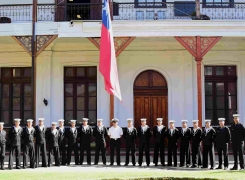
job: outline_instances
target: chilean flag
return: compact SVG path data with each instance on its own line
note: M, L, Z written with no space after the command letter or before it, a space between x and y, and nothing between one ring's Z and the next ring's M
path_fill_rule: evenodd
M104 0L102 14L102 25L101 32L100 51L99 70L102 75L103 75L105 84L105 89L109 94L113 94L115 96L121 101L122 101L118 76L117 65L115 51L113 35L111 23L110 11L109 4L108 0Z

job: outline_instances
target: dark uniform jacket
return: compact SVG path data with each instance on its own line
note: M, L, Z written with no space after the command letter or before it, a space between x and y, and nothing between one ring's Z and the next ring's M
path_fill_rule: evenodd
M138 129L137 134L140 139L140 143L142 144L145 143L149 143L150 139L152 135L149 127L148 126L146 131L143 131L142 127L140 126Z
M9 131L8 134L9 132L9 139L8 139L11 146L21 146L21 141L23 130L20 126L19 128L16 132L14 125Z
M81 143L89 142L90 144L90 139L93 134L93 130L92 127L88 126L86 129L82 126L80 126L79 131L79 135Z
M59 126L58 128L57 126L57 129L59 133L59 144L66 144L66 139L65 135L67 130L66 131L65 126L62 131Z
M55 133L54 131L53 133L51 128L47 133L47 140L50 148L54 147L58 147L59 145L59 131L56 129Z
M202 141L203 143L203 145L212 145L212 143L214 143L216 136L216 132L211 126L208 132L207 133L205 128L204 130L204 136Z
M126 127L123 132L123 136L126 140L127 145L129 143L134 143L136 138L137 138L137 130L134 126L132 130L133 131L129 131L128 127L127 129Z
M171 131L169 128L166 133L166 137L168 138L168 144L176 144L179 138L179 131L176 127L173 131L172 135L171 136Z
M36 144L40 145L46 143L45 134L46 136L46 128L45 126L41 132L41 130L38 124L36 127L35 125L35 130L36 140Z
M24 145L30 145L34 144L35 131L36 130L32 127L30 132L29 133L28 127L24 127L23 130L23 138L22 136Z
M231 138L230 131L228 127L226 126L222 127L224 128L218 127L216 130L216 144L217 146L221 146L230 142Z
M181 144L186 145L184 144L189 144L192 136L191 129L189 128L186 129L185 134L182 129L182 127L179 134Z
M96 143L99 143L97 144L101 143L105 143L105 139L108 135L108 133L107 128L103 126L100 131L99 127L95 127L93 131L93 135L96 137L96 141L95 139Z
M71 128L69 128L68 130L67 128L66 134L67 140L68 138L68 145L72 145L76 143L77 142L78 132L77 128L76 127L73 134L73 132Z
M240 123L236 124L232 124L230 130L231 128L231 135L232 143L242 143L244 141L245 137L245 131L244 126Z
M5 145L6 143L6 131L2 130L2 132L0 134L0 145Z
M156 125L153 129L153 135L155 138L155 142L158 143L164 143L164 139L166 136L166 128L164 125L161 131L159 131L157 126Z
M192 144L198 144L199 145L203 138L204 134L203 135L203 130L202 129L198 127L194 133L194 129L192 129L192 139L191 137L192 141Z

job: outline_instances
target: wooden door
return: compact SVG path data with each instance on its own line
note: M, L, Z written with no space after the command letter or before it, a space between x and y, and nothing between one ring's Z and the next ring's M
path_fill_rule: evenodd
M90 8L90 20L102 20L102 0L90 0L91 5Z
M141 123L140 119L142 118L146 118L147 119L147 123L152 129L156 124L156 118L163 118L163 123L167 128L168 124L168 96L167 83L165 79L159 72L151 70L147 70L139 74L136 79L134 83L134 125L137 129L139 127Z
M61 21L66 21L66 20L65 16L66 17L65 2L64 0L56 0L56 6L55 11L56 9L55 14L55 20L56 22Z

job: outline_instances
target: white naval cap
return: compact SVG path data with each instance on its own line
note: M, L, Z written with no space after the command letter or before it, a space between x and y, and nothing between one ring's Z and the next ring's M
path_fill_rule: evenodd
M44 121L46 119L44 118L38 118L39 121Z
M97 121L101 121L100 122L104 120L102 119L97 119Z
M17 118L15 119L13 120L19 122L22 120Z
M200 121L198 120L192 120L193 123L196 122Z
M57 122L53 122L50 124L55 125L57 124Z
M70 120L71 124L72 122L75 123L76 123L76 120Z
M83 121L88 121L90 119L86 118L82 118Z
M239 114L233 114L233 117L239 117Z
M169 123L175 123L175 120L169 120Z
M113 122L118 122L120 121L116 118L114 118L110 121Z
M203 120L206 122L211 122L211 119L205 119L207 120Z
M158 121L162 121L164 119L162 118L157 118L156 120Z
M0 122L0 125L4 125L4 122Z
M33 119L28 119L27 122L33 122Z
M181 120L182 124L184 122L188 123L188 120Z
M127 121L133 121L133 119L132 118L128 118Z
M64 119L59 119L58 122L64 122Z
M225 118L218 118L218 121L225 121Z
M144 118L141 118L141 121L146 121L148 119Z

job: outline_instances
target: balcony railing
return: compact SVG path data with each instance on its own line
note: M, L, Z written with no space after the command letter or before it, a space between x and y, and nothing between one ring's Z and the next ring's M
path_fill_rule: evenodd
M159 3L116 3L114 2L111 6L111 13L113 16L113 20L181 20L185 20L192 19L193 16L195 16L195 2L187 2L175 1L177 2ZM37 16L37 21L59 21L82 20L101 20L102 10L102 4L84 4L63 4L59 5L51 4L46 4L38 5ZM201 4L201 9L200 7L201 14L206 15L212 20L245 20L245 3L213 3L211 4ZM3 17L10 18L12 22L28 21L32 20L32 4L27 4L25 5L0 5L0 23Z

